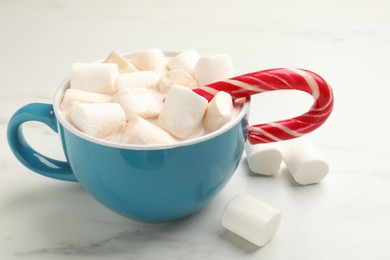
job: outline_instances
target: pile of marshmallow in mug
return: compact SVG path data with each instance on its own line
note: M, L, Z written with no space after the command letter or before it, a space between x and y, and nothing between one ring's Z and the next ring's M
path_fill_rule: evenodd
M195 93L191 89L236 76L231 56L225 55L217 55L202 57L194 49L184 51L172 57L166 57L160 49L151 49L140 53L129 59L114 51L101 63L73 63L70 79L70 88L66 90L61 106L61 109L68 121L85 134L115 142L142 145L171 144L206 134L221 128L238 114L242 106L234 106L230 95L222 91L218 92L210 103L204 98ZM245 149L250 170L258 174L269 175L276 173L284 162L297 183L304 185L320 182L327 174L329 169L327 162L313 144L305 140L277 143L252 145L247 143ZM263 246L271 240L280 225L281 215L279 211L254 197L246 194L239 194L226 205L222 217L222 223L224 227L258 246ZM186 109L177 110L185 104Z
M121 143L144 145L173 144L180 141L210 133L220 128L231 120L239 112L239 108L234 107L230 94L220 91L210 103L204 98L190 90L199 86L233 77L235 73L231 57L227 55L216 55L202 58L195 50L189 50L172 57L166 57L160 49L152 49L140 53L128 60L114 50L103 63L73 63L70 79L70 87L65 93L61 109L71 123L81 131L91 136Z

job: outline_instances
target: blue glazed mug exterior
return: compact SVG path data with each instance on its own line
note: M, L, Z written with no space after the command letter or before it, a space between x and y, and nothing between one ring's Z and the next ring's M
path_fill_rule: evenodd
M9 145L19 161L32 170L43 175L57 179L71 181L76 181L97 200L108 208L126 217L145 222L163 222L176 220L192 214L201 208L217 195L227 183L235 171L239 163L243 152L247 131L247 123L246 116L249 106L249 102L245 103L238 116L231 122L213 133L197 138L181 142L175 145L132 145L115 143L94 138L79 131L67 121L59 108L64 92L69 86L69 80L65 80L61 85L56 93L53 105L37 103L30 104L21 108L14 114L9 123L7 132ZM45 156L37 152L25 141L22 131L22 124L28 121L38 121L47 125L55 131L59 133L67 162L58 161ZM176 53L166 53L171 56Z

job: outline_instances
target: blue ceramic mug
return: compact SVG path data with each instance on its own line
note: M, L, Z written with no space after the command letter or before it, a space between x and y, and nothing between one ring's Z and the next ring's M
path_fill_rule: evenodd
M227 183L235 171L240 161L242 155L247 133L247 123L246 116L249 106L249 102L245 103L237 117L225 126L210 134L173 145L135 145L114 143L89 136L79 131L67 121L59 108L65 91L69 86L68 78L60 86L56 93L53 104L32 103L21 108L14 114L9 123L7 132L9 145L19 161L30 169L45 176L61 180L77 182L97 200L108 208L124 216L143 222L163 222L176 220L192 214L201 208L217 195ZM26 141L22 132L22 124L28 121L37 121L45 124L58 133L61 139L66 161L58 161L41 154L32 148ZM165 53L170 56L176 53Z

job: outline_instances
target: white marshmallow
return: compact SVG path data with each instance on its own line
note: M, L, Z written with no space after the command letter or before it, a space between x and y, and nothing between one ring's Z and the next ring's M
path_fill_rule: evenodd
M123 138L123 132L121 131L119 132L117 132L113 134L109 135L103 138L105 139L105 140L116 143L121 143Z
M285 142L282 147L284 161L291 174L297 183L304 185L317 183L321 181L328 174L329 170L329 166L327 162L323 156L317 148L309 141L302 139L298 140L294 140Z
M122 141L126 143L133 144L172 144L178 141L174 138L167 132L159 127L148 121L140 117L136 116L130 119L124 132Z
M222 224L225 228L258 246L263 246L270 241L278 229L281 221L281 215L279 211L254 197L246 194L241 194L236 196L230 201L227 204L223 212L222 219Z
M212 83L228 79L235 76L235 70L233 64L232 58L227 55L214 55L212 56L208 56L200 58L196 64L194 71L195 78L200 86L203 86Z
M204 117L203 124L208 131L214 131L218 129L231 120L232 116L233 108L233 104L231 95L223 91L219 91L209 103Z
M98 138L102 138L120 131L124 128L126 123L125 114L123 110L119 104L115 103L104 103L84 104L80 103L72 106L71 113L71 118L74 124L78 129L87 134Z
M70 88L99 93L104 94L113 94L116 90L116 83L119 73L117 65L112 63L73 63L71 73L70 84Z
M163 103L163 98L154 91L142 88L136 88L134 89L122 89L118 91L114 97L114 101L119 103L122 107L126 114L126 118L129 119L135 116L140 116L144 118L153 118L158 116L162 109Z
M110 102L111 100L111 96L92 92L84 91L76 89L67 89L64 94L64 96L61 105L61 110L66 110L70 109L73 104L78 103L103 103Z
M208 104L207 100L189 89L179 85L173 85L167 94L163 108L158 119L158 124L170 133L177 138L182 139L187 138L194 134L200 128L203 116Z
M200 58L201 57L197 51L193 49L189 49L189 50L184 51L173 57L168 61L167 65L170 70L183 70L192 75L194 74L194 69L197 62Z
M105 63L112 63L117 64L119 72L120 73L133 72L138 71L136 67L132 64L119 53L115 51L112 51L107 57L104 62Z
M160 91L164 93L167 93L172 85L176 84L192 89L197 87L197 83L195 79L189 74L186 71L182 70L171 70L161 77L159 84Z
M160 79L160 75L157 73L153 71L137 71L139 72L126 73L120 74L118 78L118 86L119 90L125 88L147 88L156 89L158 85L158 83Z
M159 73L165 73L167 69L167 60L162 50L158 49L150 49L145 51L138 54L131 59L131 63L135 65L139 70L148 71L155 71Z
M281 149L279 143L273 143L259 144L253 145L247 142L245 146L245 150L249 167L252 172L264 175L271 175L276 173L279 169L283 160Z

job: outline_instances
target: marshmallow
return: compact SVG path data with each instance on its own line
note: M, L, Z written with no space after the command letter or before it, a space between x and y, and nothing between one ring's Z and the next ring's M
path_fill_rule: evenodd
M104 62L105 63L112 63L117 64L119 71L119 73L133 72L137 71L137 68L127 60L119 53L115 51L112 51L107 57Z
M218 129L231 120L233 108L233 104L231 95L223 91L219 91L213 98L208 105L204 118L203 124L208 131L214 131Z
M273 143L259 144L253 145L247 142L245 146L245 150L249 167L252 172L264 175L270 175L274 174L278 171L283 160L281 149L279 143Z
M196 64L194 71L195 78L200 86L203 86L212 83L228 79L235 76L235 72L232 60L230 56L226 55L214 55L200 58Z
M222 219L222 224L225 228L258 246L263 246L270 241L278 229L281 221L281 215L279 211L254 197L246 194L241 194L236 196L230 201L227 204L223 212Z
M291 174L297 183L304 185L317 183L321 181L328 174L329 170L329 166L322 154L319 151L312 143L306 140L292 140L284 143L282 147L284 161Z
M71 111L71 118L74 124L78 129L87 134L98 138L102 138L106 136L111 135L122 130L125 126L126 122L125 114L123 110L119 104L115 103L103 103L85 104L79 103L81 104L73 104Z
M173 84L177 84L192 89L197 87L197 83L195 79L189 74L186 71L182 70L171 70L161 77L160 81L159 82L159 87L161 92L166 93L168 92L170 88Z
M123 134L121 130L120 132L117 132L113 134L109 135L103 138L105 139L105 140L116 143L121 143L123 138Z
M131 59L132 64L134 64L139 70L148 71L155 71L159 73L163 73L166 72L167 68L167 60L163 52L159 49L150 49L148 50L140 53L135 56Z
M170 70L183 70L192 75L194 74L194 69L197 62L200 58L201 57L197 51L193 49L192 49L181 52L177 55L173 57L168 61L167 65Z
M142 88L137 88L133 89L122 89L118 91L114 98L114 101L120 104L125 112L127 120L137 115L145 118L153 118L158 116L162 109L163 99L154 91Z
M63 100L61 104L61 110L65 111L70 109L73 104L78 103L103 103L110 102L112 98L108 95L91 92L79 90L77 89L67 89L64 94Z
M222 215L222 224L225 228L258 246L263 246L270 241L280 226L281 215L279 211L252 196L245 194L239 194L227 203Z
M99 93L104 94L113 94L116 90L116 81L119 74L118 67L116 64L110 63L73 63L71 73L70 84L70 88Z
M172 144L178 141L174 138L167 132L159 127L148 121L138 116L134 116L129 120L124 132L122 142L133 144Z
M179 85L173 84L167 95L161 112L158 118L158 124L170 133L177 138L182 139L187 138L194 134L200 128L203 116L206 110L208 103L206 99L187 88Z
M158 85L158 83L160 79L160 75L157 73L153 71L137 71L139 72L125 73L119 75L118 80L118 87L119 89L128 88L149 88L156 89Z

